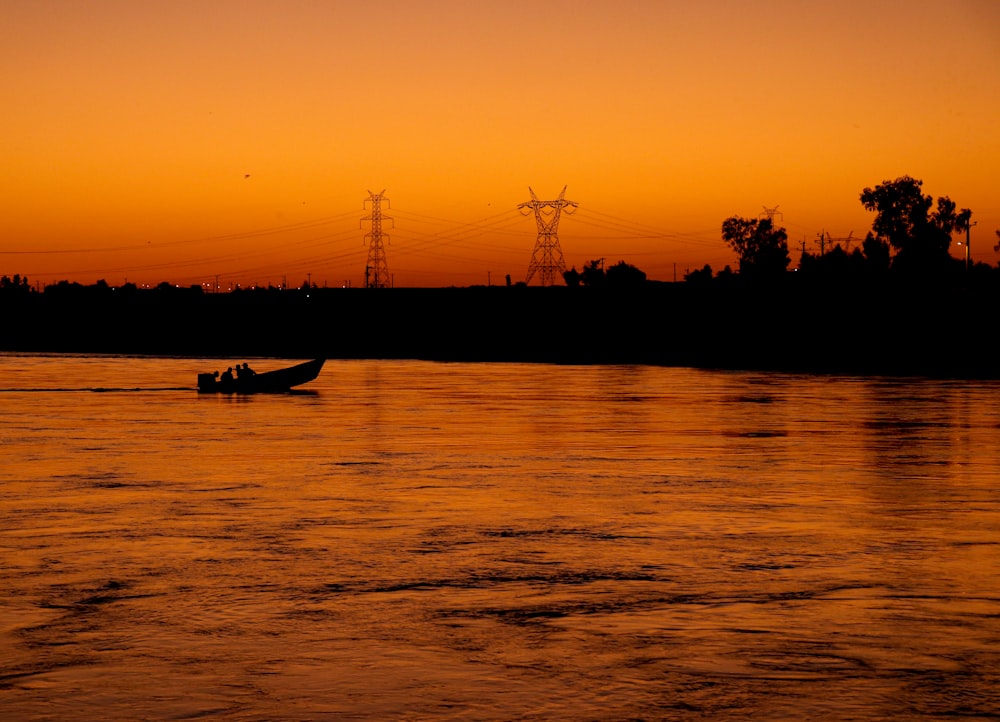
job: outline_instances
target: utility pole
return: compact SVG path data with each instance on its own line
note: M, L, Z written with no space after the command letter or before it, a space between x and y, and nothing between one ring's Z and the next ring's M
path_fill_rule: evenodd
M965 258L966 271L970 270L971 262L971 248L970 244L971 238L971 227L977 225L977 222L972 222L967 224L966 231Z
M371 202L371 213L361 219L362 223L368 220L371 224L371 230L364 237L369 246L369 251L365 277L365 288L382 288L391 284L391 278L388 270L383 242L383 237L388 243L389 239L388 234L382 234L382 221L392 221L392 218L382 214L381 204L383 200L389 201L384 196L385 190L377 194L372 193L369 189L369 198L365 201L365 205Z
M519 204L518 208L524 216L534 213L538 234L525 282L529 285L534 276L538 273L542 287L554 285L558 274L565 272L565 263L557 233L560 216L563 210L568 214L575 212L578 204L564 199L566 187L565 185L557 200L540 201L533 190L529 187L532 200Z

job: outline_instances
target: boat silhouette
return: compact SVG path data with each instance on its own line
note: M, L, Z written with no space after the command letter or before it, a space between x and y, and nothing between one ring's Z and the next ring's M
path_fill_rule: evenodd
M294 387L315 380L326 360L321 358L305 362L289 367L272 371L249 374L244 373L236 378L219 377L218 373L198 373L198 393L234 393L241 394L286 392Z

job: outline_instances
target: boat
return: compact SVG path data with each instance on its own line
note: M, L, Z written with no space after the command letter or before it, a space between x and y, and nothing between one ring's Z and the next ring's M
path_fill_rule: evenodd
M241 394L286 392L297 386L315 380L326 359L316 359L289 367L272 371L248 374L245 373L231 380L220 377L218 373L198 373L198 393L232 393Z

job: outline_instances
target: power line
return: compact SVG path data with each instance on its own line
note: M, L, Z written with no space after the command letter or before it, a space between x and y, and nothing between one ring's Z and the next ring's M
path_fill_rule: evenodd
M33 250L0 250L1 255L48 255L55 254L62 255L99 253L129 251L145 251L178 246L244 240L270 235L306 230L338 222L355 214L351 212L338 215L290 224L247 231L171 241L104 247L75 248Z

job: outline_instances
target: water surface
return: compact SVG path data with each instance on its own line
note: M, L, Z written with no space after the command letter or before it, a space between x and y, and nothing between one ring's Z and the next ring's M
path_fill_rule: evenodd
M996 719L1000 706L1000 383L694 371L676 368L361 361L329 362L305 393L249 397L197 395L195 375L221 362L158 358L66 357L7 354L0 356L0 714L5 719L704 719ZM260 358L250 364L263 371L284 363Z

